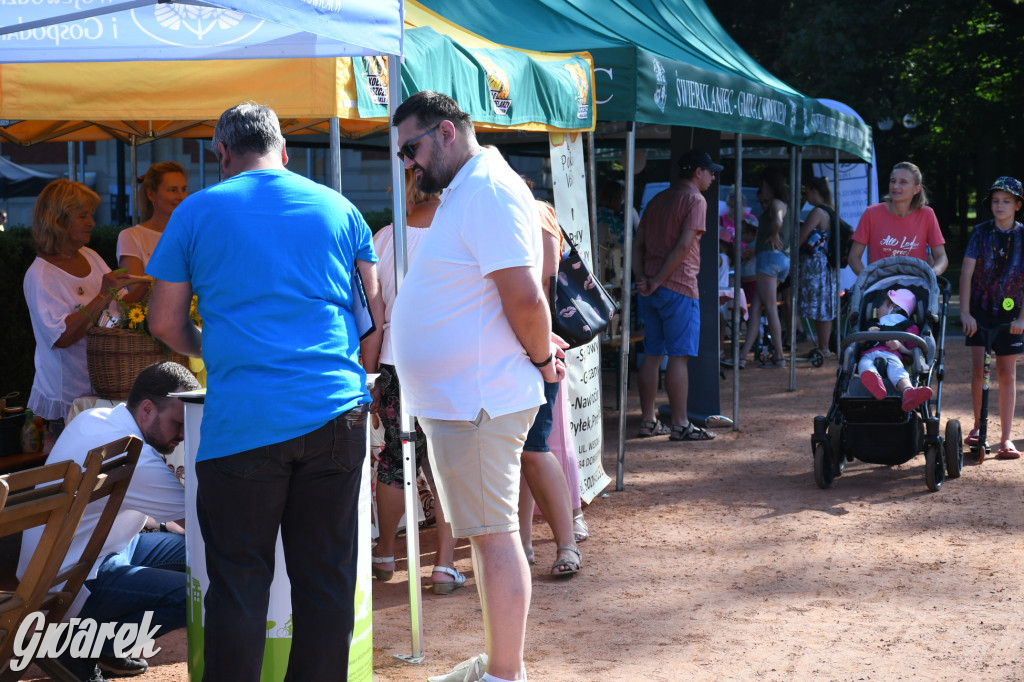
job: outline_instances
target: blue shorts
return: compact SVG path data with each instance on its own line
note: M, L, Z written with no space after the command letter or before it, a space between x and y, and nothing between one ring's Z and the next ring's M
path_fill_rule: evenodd
M644 349L645 355L660 356L668 355L673 357L696 356L698 352L700 329L700 316L699 301L663 287L659 287L652 295L639 297L640 315L645 327Z
M530 452L549 452L548 440L553 424L553 406L558 394L560 383L556 382L550 383L544 382L545 404L540 405L532 425L527 434L522 450Z
M776 278L780 282L784 280L788 277L790 269L790 260L782 251L764 251L756 254L756 267L757 273Z

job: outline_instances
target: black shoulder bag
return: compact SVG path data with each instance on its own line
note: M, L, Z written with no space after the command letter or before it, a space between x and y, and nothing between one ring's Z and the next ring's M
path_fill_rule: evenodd
M568 234L562 229L562 234L570 250L560 260L557 277L552 277L551 290L551 314L553 331L570 344L570 348L581 346L589 342L608 327L612 317L618 308L618 304L608 293L591 271L589 266L581 257Z

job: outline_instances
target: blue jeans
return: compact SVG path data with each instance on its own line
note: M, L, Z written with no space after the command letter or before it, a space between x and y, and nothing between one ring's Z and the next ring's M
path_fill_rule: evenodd
M285 681L346 680L350 644L353 632L358 530L358 501L366 443L366 404L340 415L313 432L287 441L201 462L196 464L198 521L204 538L209 584L205 598L204 681L259 682L266 637L270 588L274 573L277 535L280 528L291 591L293 632Z
M186 625L186 565L184 536L172 533L148 533L137 535L123 551L108 555L101 563L96 578L84 582L90 593L78 617L95 619L97 623L140 624L146 611L153 611L152 625L159 625L158 636ZM102 649L105 654L113 654L113 643L109 640Z

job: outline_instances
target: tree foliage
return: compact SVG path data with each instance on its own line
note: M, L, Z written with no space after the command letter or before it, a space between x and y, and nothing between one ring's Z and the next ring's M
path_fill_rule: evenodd
M1024 0L880 0L871 4L856 0L836 0L828 3L794 0L766 3L761 0L708 0L708 6L733 38L758 61L784 81L811 96L829 98L849 104L873 127L880 168L889 168L896 160L911 159L923 168L941 218L964 225L968 196L986 188L997 175L1024 175L1024 163L1017 151L1024 136L1021 113L1024 102L1020 64L1024 49ZM895 123L889 132L879 130L876 123L889 119ZM919 125L910 129L902 125L904 118Z

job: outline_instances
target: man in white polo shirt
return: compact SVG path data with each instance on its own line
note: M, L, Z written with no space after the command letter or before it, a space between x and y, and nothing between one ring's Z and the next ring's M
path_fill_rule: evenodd
M441 679L462 682L524 680L523 652L531 589L528 566L518 535L518 494L522 446L538 407L543 402L542 381L556 382L565 376L561 350L552 342L550 318L540 280L542 260L541 236L536 205L527 187L496 151L485 150L477 143L471 120L449 96L425 90L405 100L393 115L405 167L414 170L420 190L431 193L443 191L439 209L397 296L392 317L392 343L398 374L402 377L406 409L417 416L430 444L429 454L442 503L456 537L470 537L475 574L484 614L487 655L476 657Z

